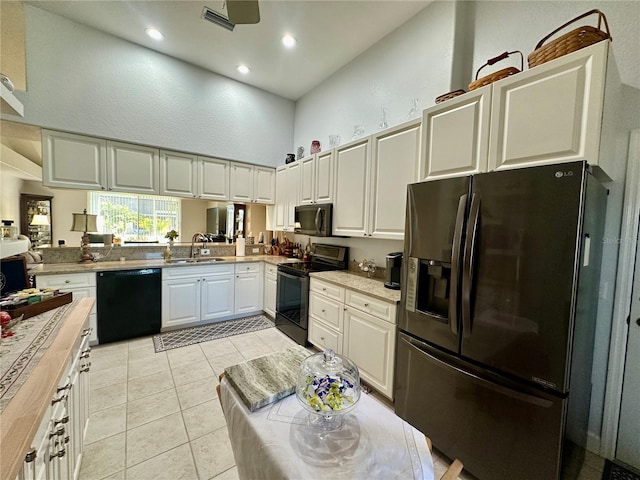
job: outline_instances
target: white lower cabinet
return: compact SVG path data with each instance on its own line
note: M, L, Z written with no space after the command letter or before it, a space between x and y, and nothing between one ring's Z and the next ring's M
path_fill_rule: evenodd
M88 322L77 342L71 359L37 431L32 444L32 448L26 455L22 470L17 478L21 480L74 480L79 478L80 469L89 417L89 359L90 355L89 338L90 330Z
M262 311L263 307L263 271L261 261L254 263L243 263L235 265L235 291L234 314L243 314L258 313Z
M264 288L263 309L267 314L275 319L277 286L277 268L275 265L265 264L264 275Z
M234 267L232 263L224 265L165 268L162 271L162 329L169 329L181 326L189 326L211 321L226 319L234 314Z
M249 314L263 312L263 273L262 262L247 262L249 263L189 266L185 267L162 268L162 331L179 327L192 326L239 317Z
M88 273L57 274L55 275L36 275L36 284L38 288L49 288L60 289L61 292L71 292L74 299L91 297L96 298L96 276L94 272ZM90 340L91 346L99 343L97 332L97 302L94 302L89 318L91 331Z
M348 357L357 365L362 379L387 397L393 399L393 375L395 356L396 318L397 307L395 303L384 301L356 291L311 277L309 300L309 342L321 349L331 349Z

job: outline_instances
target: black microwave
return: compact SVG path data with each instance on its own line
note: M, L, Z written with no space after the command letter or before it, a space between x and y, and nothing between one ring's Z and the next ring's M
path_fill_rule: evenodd
M295 215L294 232L298 234L303 234L313 236L327 237L332 236L332 204L314 204L312 205L303 205L295 207Z

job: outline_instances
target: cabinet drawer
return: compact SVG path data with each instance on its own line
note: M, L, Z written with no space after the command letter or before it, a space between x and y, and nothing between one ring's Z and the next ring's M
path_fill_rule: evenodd
M68 289L76 287L96 286L96 276L94 272L88 272L86 273L61 274L59 275L38 275L36 278L36 283L39 288L59 288Z
M238 264L235 264L235 272L236 274L241 273L260 273L261 271L261 263L242 263Z
M343 305L336 301L322 295L317 292L311 291L309 295L309 314L329 324L340 332L343 332Z
M396 305L386 302L349 290L347 290L345 297L345 304L370 314L378 318L394 324L396 323Z
M341 287L335 285L318 279L311 278L310 286L310 290L314 291L338 301L339 302L344 302L345 294L345 289Z
M271 276L276 277L277 275L277 265L265 264L265 274Z
M310 315L309 320L309 330L308 339L310 343L322 349L331 349L340 355L342 351L343 335L314 317Z

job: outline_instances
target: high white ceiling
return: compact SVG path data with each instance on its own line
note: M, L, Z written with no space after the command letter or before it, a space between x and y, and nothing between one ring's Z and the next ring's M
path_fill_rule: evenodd
M430 2L425 0L343 0L335 1L313 0L259 0L261 22L254 25L236 25L235 30L231 32L201 18L204 6L223 13L223 0L198 1L182 0L143 1L89 0L60 1L54 0L33 0L26 3L113 35L284 97L296 100L364 51L411 18ZM144 32L146 27L155 27L163 33L165 38L160 42L152 40ZM297 46L289 50L282 47L281 38L285 34L292 34L297 40ZM242 63L248 65L252 70L247 76L236 72L236 66Z

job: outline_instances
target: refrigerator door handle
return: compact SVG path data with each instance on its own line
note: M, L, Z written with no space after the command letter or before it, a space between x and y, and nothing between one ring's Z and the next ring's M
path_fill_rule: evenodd
M400 338L400 340L407 343L422 354L428 357L433 361L448 369L452 369L459 373L471 378L476 383L482 387L499 393L543 408L549 408L553 406L553 402L545 398L541 397L516 389L507 385L503 385L494 381L489 380L476 375L472 372L464 370L458 366L449 363L432 354L423 347L420 342L410 337L403 335Z
M467 226L463 264L462 293L462 310L463 332L464 337L467 338L471 335L472 328L471 307L471 296L475 259L475 243L476 243L480 209L480 200L477 194L473 193L471 199L471 204L469 218Z
M462 234L468 194L465 194L460 197L456 218L453 240L451 262L450 296L449 313L449 325L452 333L458 335L458 310L457 306L458 300L459 272L459 264L462 242Z

